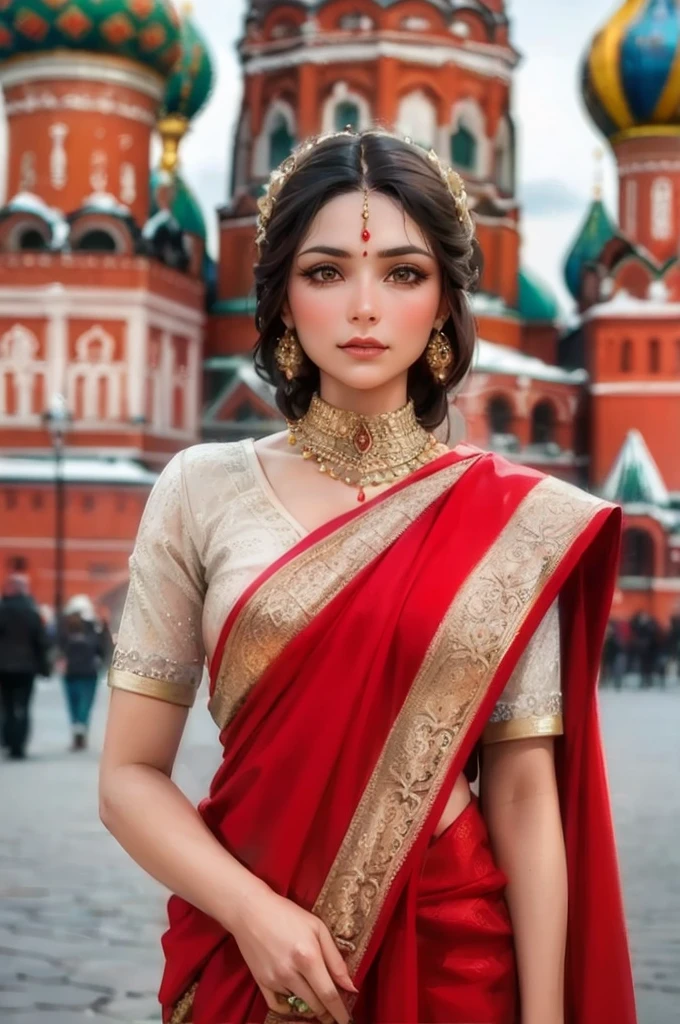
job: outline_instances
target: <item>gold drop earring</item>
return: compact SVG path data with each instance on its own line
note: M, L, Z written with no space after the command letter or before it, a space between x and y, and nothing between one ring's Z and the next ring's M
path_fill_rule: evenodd
M299 374L302 367L304 354L294 327L287 327L275 348L274 355L278 368L288 381L292 381Z
M448 371L454 362L454 354L450 341L440 328L435 327L432 332L426 350L426 359L431 372L436 382L440 384L445 383Z

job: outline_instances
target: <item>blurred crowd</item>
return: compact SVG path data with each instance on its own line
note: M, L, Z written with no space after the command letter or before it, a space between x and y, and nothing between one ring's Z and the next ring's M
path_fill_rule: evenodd
M677 681L680 673L680 609L671 616L668 626L664 627L652 616L644 612L638 612L628 620L612 619L608 625L603 654L601 681L618 689L630 681L642 688L662 687L671 681Z
M90 718L99 679L108 666L113 647L108 624L96 611L88 595L75 595L66 604L57 620L45 609L40 609L31 595L28 577L14 572L5 580L0 599L0 745L11 759L24 759L30 734L31 707L36 677L61 677L65 701L65 720L71 725L70 750L77 751L86 749Z

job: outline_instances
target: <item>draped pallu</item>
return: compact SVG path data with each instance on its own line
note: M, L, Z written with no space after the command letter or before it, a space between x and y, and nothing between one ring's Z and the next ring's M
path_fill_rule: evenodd
M225 848L274 890L321 917L333 935L360 994L353 1013L358 1022L418 1022L418 949L414 910L424 859L455 780L471 757L497 699L542 618L559 593L565 734L555 739L556 764L568 860L569 924L565 1001L567 1024L633 1023L635 1011L596 701L599 658L614 585L620 528L620 510L565 483L463 445L367 504L317 530L267 570L240 598L226 622L211 664L211 713L221 728L224 758L199 813ZM169 927L163 939L167 965L160 992L165 1022L204 1024L280 1020L267 1007L233 939L217 922L174 895L169 902Z

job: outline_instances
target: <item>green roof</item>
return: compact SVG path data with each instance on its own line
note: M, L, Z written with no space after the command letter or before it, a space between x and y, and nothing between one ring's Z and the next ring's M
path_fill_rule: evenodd
M180 25L178 16L171 0L75 0L71 3L54 0L4 0L0 5L0 62L9 57L67 49L125 57L151 68L165 76L171 71L179 56Z
M207 231L205 219L200 205L193 193L181 176L175 175L175 193L171 208L171 213L184 232L199 236L204 242L207 237ZM151 206L149 216L153 217L158 210L158 204L156 200L156 191L159 184L160 170L152 170L150 178L150 188Z
M178 114L190 119L196 115L206 102L212 89L214 78L212 61L206 42L188 13L182 17L180 42L181 50L180 57L167 84L161 115Z
M519 272L518 309L523 319L529 322L554 322L558 316L559 310L558 302L549 287L525 268L521 268Z
M624 506L630 504L643 504L664 507L669 505L669 495L658 467L641 434L637 429L632 429L628 433L611 471L603 487L603 496L608 499Z
M584 221L565 262L565 278L567 286L573 297L578 299L580 295L582 271L585 265L599 258L605 245L617 232L616 226L610 218L601 200L597 198L592 201Z

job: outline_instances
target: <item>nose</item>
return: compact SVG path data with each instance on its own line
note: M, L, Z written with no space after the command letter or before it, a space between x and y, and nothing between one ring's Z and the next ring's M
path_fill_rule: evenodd
M379 320L379 315L373 290L370 282L364 281L357 289L353 297L350 319L353 325L357 326L366 325L375 325Z

